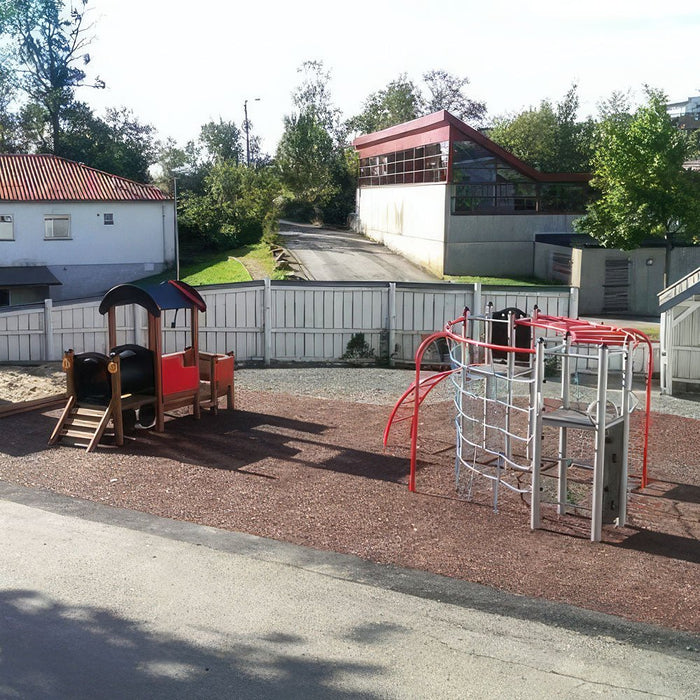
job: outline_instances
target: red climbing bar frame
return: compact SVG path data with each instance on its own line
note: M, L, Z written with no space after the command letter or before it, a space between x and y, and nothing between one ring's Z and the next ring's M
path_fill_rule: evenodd
M648 354L646 384L645 419L641 483L643 489L648 483L648 442L650 427L651 397L651 380L653 372L653 357L651 340L643 332L629 328L620 328L578 319L543 314L535 307L531 318L515 319L515 324L550 330L563 336L569 335L572 344L609 345L621 346L630 345L634 350L642 341L647 346ZM398 417L399 408L412 396L413 404L411 417L409 490L415 493L416 475L418 422L420 405L430 391L441 381L461 368L455 368L421 380L421 363L426 349L434 342L442 338L456 342L492 350L525 354L535 354L535 349L498 345L469 338L467 334L467 326L469 322L469 310L465 308L463 316L447 323L443 331L436 332L421 342L415 354L416 377L414 383L405 391L392 410L384 432L384 445L386 446L392 425L408 417ZM460 335L455 333L453 327L463 323Z
M421 397L421 365L424 353L429 346L438 339L443 338L493 350L526 354L535 354L535 349L500 345L479 341L466 337L466 326L469 321L467 308L463 316L446 324L444 331L434 333L421 342L415 354L416 378L412 388L408 389L402 396L394 407L385 430L385 446L392 423L402 419L396 418L399 407L413 393L413 411L411 423L410 438L411 443L410 452L410 458L409 491L415 492L417 457L417 443L419 411L420 405L427 394L437 383L459 369L452 370L441 373L440 379L430 386L428 390ZM458 335L452 330L455 325L464 324L463 333Z

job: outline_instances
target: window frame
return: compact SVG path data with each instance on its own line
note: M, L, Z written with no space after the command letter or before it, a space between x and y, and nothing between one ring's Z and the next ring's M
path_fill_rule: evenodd
M70 214L49 214L44 216L44 240L72 240L71 223L71 218ZM54 226L52 225L52 231L51 235L48 234L47 225L49 221L53 222L57 220L66 221L67 223L67 236L59 236L53 235L53 230Z
M0 214L0 241L15 241L14 230L14 214ZM10 237L4 237L1 232L3 228L2 224L10 224ZM9 218L9 222L4 220Z

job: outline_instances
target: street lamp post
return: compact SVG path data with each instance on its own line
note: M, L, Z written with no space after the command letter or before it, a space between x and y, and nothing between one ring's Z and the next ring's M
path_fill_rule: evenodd
M248 100L246 99L244 102L244 125L246 136L246 163L248 167L250 164L250 153L249 130L249 124L248 119L247 104ZM260 98L254 98L254 101L260 101Z
M174 240L176 272L175 280L180 280L180 267L179 244L178 218L177 207L178 200L177 199L177 177L173 177L174 208Z

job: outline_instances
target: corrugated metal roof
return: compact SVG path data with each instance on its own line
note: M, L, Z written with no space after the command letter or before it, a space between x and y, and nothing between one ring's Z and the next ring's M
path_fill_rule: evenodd
M32 155L0 154L0 201L161 201L169 199L167 195L155 186L143 184L101 171L57 156L40 154Z

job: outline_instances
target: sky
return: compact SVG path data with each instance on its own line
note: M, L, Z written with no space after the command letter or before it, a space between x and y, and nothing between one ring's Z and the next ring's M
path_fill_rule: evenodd
M160 138L173 137L181 146L198 136L201 125L212 120L243 122L245 100L253 130L262 139L262 151L273 154L283 130L283 117L293 111L291 95L301 78L298 69L305 60L320 60L331 74L330 97L346 118L361 112L364 100L403 73L416 82L429 70L443 70L469 78L468 97L487 103L488 117L518 112L547 98L556 103L575 82L581 103L580 118L596 113L596 104L614 91L631 91L633 101L642 101L644 83L664 91L672 103L700 93L700 63L697 40L700 28L700 11L688 9L694 3L673 3L644 0L589 0L583 3L560 0L481 1L465 0L355 0L341 4L326 0L246 0L200 0L191 3L168 0L89 0L89 20L94 24L90 69L108 84L104 91L81 89L78 95L100 113L106 107L129 107L141 122L153 124Z

